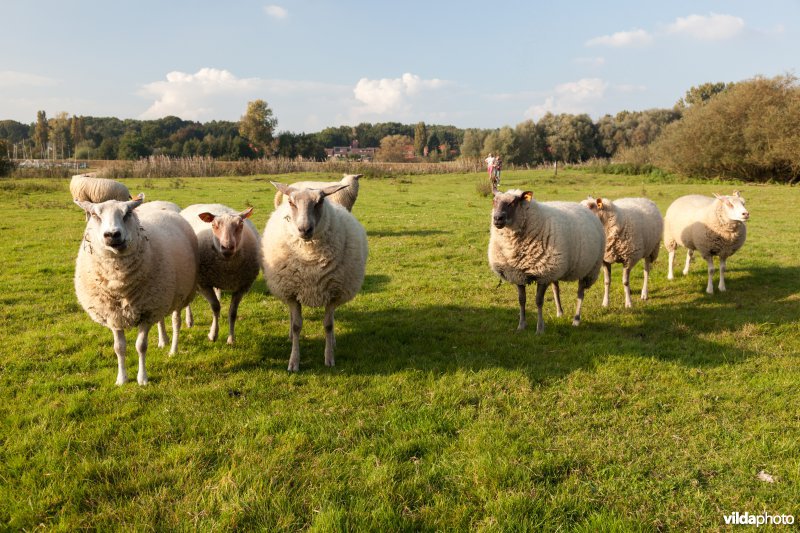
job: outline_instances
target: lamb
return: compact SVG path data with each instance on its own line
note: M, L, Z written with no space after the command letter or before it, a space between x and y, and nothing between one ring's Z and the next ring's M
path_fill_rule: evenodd
M629 280L631 270L640 259L644 259L644 279L641 294L641 300L647 300L649 275L651 264L657 259L663 230L663 219L656 205L647 198L623 198L613 201L603 198L589 198L580 202L597 215L604 227L606 238L605 256L603 262L604 288L603 307L608 307L612 263L623 263L623 282L626 308L632 307Z
M518 330L524 330L527 326L525 310L526 300L526 285L535 281L537 285L536 300L538 314L537 335L544 331L542 308L547 286L553 282L558 316L562 315L558 285L559 280L578 281L578 287L576 311L572 324L576 326L580 324L582 303L585 290L597 281L605 250L605 237L600 220L582 205L570 202L538 202L534 200L532 192L515 189L506 192L494 191L492 218L488 255L490 267L500 278L517 286L520 311Z
M211 306L213 318L208 337L211 342L216 341L219 330L220 300L222 290L233 291L228 317L229 321L229 333L227 344L231 345L235 343L235 324L239 305L244 295L249 291L259 272L261 266L259 234L251 221L247 219L252 215L253 207L240 212L221 204L195 204L184 209L181 214L190 224L197 236L199 251L199 263L198 290ZM191 327L193 321L191 308L187 307L186 324Z
M742 247L746 238L746 222L751 217L745 206L745 200L737 190L732 195L722 196L714 194L714 198L701 195L689 195L678 198L668 207L664 220L664 244L669 253L668 279L673 279L673 263L675 252L678 246L687 247L687 256L683 274L687 276L694 251L698 250L708 264L708 279L706 292L713 295L714 256L719 256L720 277L718 287L721 292L726 290L724 277L727 259Z
M321 189L332 185L339 184L345 185L346 187L331 195L328 200L343 206L351 212L357 198L359 189L359 179L364 175L360 174L350 175L345 174L342 180L338 182L316 182L310 181L298 182L290 185L296 189L306 188ZM274 199L274 204L277 209L283 201L284 194L280 190L276 192Z
M125 328L138 327L136 347L139 356L138 383L145 386L148 381L145 365L149 329L172 312L173 335L170 355L176 353L180 326L179 310L189 304L195 294L197 279L197 240L190 226L179 214L157 205L153 208L143 202L144 195L140 194L135 200L125 202L110 200L100 203L76 201L89 218L77 258L74 284L79 302L93 320L111 329L114 337L114 348L118 362L117 386L127 382L125 362L126 351Z
M98 178L94 172L89 174L73 175L70 184L70 190L73 200L86 201L95 203L99 203L110 200L126 201L132 199L127 187L121 183L111 179Z
M359 291L363 282L368 251L365 230L352 214L343 207L326 199L346 186L342 184L329 185L321 189L300 189L273 181L273 185L289 200L276 209L267 222L262 239L262 252L264 277L271 293L288 305L290 314L290 337L292 345L288 367L288 371L299 371L299 339L302 327L302 305L324 307L325 351L325 366L334 366L334 310L352 299Z

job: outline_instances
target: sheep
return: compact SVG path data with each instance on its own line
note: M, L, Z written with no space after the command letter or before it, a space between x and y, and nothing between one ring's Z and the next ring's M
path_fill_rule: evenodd
M545 331L542 310L545 292L549 284L553 282L558 317L561 313L559 280L578 281L576 312L572 324L577 327L580 323L582 302L585 290L597 281L605 250L605 237L600 220L582 205L570 202L538 202L534 200L532 192L514 189L503 193L495 189L494 194L488 253L490 267L500 278L517 286L520 311L518 330L524 330L527 326L525 309L526 301L526 285L535 281L537 285L536 300L538 314L537 335Z
M239 305L243 297L250 289L258 274L261 267L259 234L249 218L253 211L252 207L240 212L221 204L195 204L184 209L181 214L190 224L197 236L199 251L198 291L211 305L213 318L208 337L211 342L216 341L219 330L220 300L222 290L233 291L228 317L229 321L229 334L226 344L235 345L235 324ZM191 327L193 323L191 308L186 307L186 324Z
M580 202L597 215L604 227L606 238L606 245L603 263L604 285L603 307L608 307L611 276L611 263L623 263L623 273L622 277L625 297L625 308L632 308L629 280L631 270L640 259L644 259L644 277L641 295L641 300L647 300L649 275L651 265L658 257L663 227L663 219L656 205L647 198L623 198L613 201L603 198L590 198Z
M343 178L338 182L317 182L309 181L299 182L289 185L296 189L307 188L322 189L331 185L342 184L347 186L329 197L328 200L341 205L347 209L347 211L351 211L357 199L359 188L359 179L364 175L360 174L350 175L345 174ZM275 193L274 202L275 209L279 207L283 201L284 194L280 190Z
M86 201L95 203L99 203L110 200L126 201L132 199L127 187L121 183L111 179L98 178L94 172L89 174L73 175L70 184L70 190L73 200Z
M262 238L262 255L264 275L269 291L288 306L290 314L290 337L292 346L288 367L288 371L299 371L299 339L302 327L302 305L324 307L325 350L324 355L326 366L334 366L334 312L337 307L351 300L359 291L363 282L368 250L365 230L352 214L343 207L326 199L346 186L342 184L329 185L321 189L300 189L280 183L272 183L289 200L279 206L268 219Z
M701 195L689 195L678 198L668 207L664 220L664 244L669 253L668 279L673 280L673 263L675 252L678 246L687 247L687 256L683 274L687 276L694 251L698 250L708 264L708 278L706 292L713 295L714 256L719 256L720 277L718 287L719 291L725 291L725 272L727 259L742 247L746 238L746 222L751 217L745 206L745 200L737 190L732 195L722 196L714 194L714 198Z
M137 381L141 385L146 385L148 381L145 365L149 329L172 312L173 335L170 355L176 353L180 326L179 310L190 302L195 294L197 279L197 239L189 224L179 215L158 205L142 204L144 195L140 194L135 200L124 202L113 200L97 203L75 200L89 218L77 257L74 283L78 301L94 321L111 329L118 363L117 386L127 382L127 374L125 366L126 344L124 329L138 327L136 346L139 357Z

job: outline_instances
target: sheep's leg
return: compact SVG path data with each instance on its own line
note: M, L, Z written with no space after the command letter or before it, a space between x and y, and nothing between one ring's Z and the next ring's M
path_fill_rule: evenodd
M580 323L581 317L581 310L584 297L585 288L585 284L583 280L578 280L578 288L576 306L576 310L575 315L573 319L572 325L577 327Z
M519 316L518 331L523 330L527 327L525 306L526 308L526 287L523 283L517 286L519 306Z
M238 312L238 307L243 297L246 293L246 290L232 293L228 316L229 326L229 335L227 341L227 345L235 345L235 332L234 330Z
M190 305L186 306L186 326L189 327L193 327L194 321L193 316Z
M543 310L544 298L547 288L548 283L537 282L537 290L535 299L537 307L537 334L543 333L544 329Z
M158 348L164 348L169 341L166 331L165 322L163 318L157 323L158 337Z
M723 292L726 291L725 280L726 263L726 259L720 257L720 261L719 268L720 277L718 287L719 291Z
M691 261L692 261L693 257L694 250L688 249L687 250L687 254L686 259L685 266L682 272L684 276L688 275Z
M171 348L169 354L171 356L177 353L179 334L181 322L180 317L180 310L174 310L172 316L172 339Z
M290 313L291 333L291 345L292 343L290 358L288 367L288 371L299 371L300 356L299 349L299 339L302 328L302 308L300 303L295 300L293 300L288 303Z
M644 264L643 279L643 285L641 293L641 300L648 300L648 291L649 273L652 263L652 262L649 258L645 258Z
M114 337L114 351L117 356L118 364L118 374L117 376L116 385L124 385L127 381L127 375L125 363L126 349L126 342L124 330L120 329L111 329Z
M334 353L335 344L334 323L334 317L335 305L328 304L325 309L325 313L323 323L325 331L325 336L326 340L325 347L325 365L330 367L335 366Z
M705 258L707 262L708 268L708 279L706 291L709 295L714 293L713 283L714 263L713 256L709 256Z
M136 347L139 358L139 363L137 379L139 385L147 385L148 381L145 364L146 353L148 346L148 335L151 324L141 324L138 329L138 333L136 341ZM175 331L173 331L173 342L177 335Z
M213 317L211 326L208 335L208 339L213 342L217 340L219 329L219 317L221 309L221 304L215 290L210 287L198 287L198 289L201 294L208 302L211 308Z
M602 304L603 307L608 307L609 305L610 292L611 278L611 264L604 261L602 265L602 268L604 280L604 294Z
M674 259L675 255L675 250L671 250L668 254L668 280L670 280L674 279L673 266Z
M622 281L624 289L625 299L625 308L631 308L632 306L630 287L630 275L631 269L629 266L623 265L623 270Z
M563 314L563 308L561 303L560 292L560 287L557 280L552 285L552 290L555 302L556 310L557 317L561 317Z

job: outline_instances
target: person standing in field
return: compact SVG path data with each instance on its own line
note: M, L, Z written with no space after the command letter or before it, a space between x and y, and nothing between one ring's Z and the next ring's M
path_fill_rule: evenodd
M485 162L487 165L487 171L489 179L491 180L493 179L494 163L495 159L492 153L489 153L487 158L485 158Z
M502 159L499 154L494 158L493 169L493 174L492 179L495 188L499 188L501 171L502 169Z

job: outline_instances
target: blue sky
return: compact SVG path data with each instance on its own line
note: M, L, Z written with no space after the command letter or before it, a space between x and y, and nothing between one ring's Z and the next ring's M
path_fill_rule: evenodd
M496 128L538 118L546 112L589 113L594 119L621 111L671 107L690 87L706 82L738 81L760 75L800 74L800 4L797 0L560 2L518 1L404 2L311 0L217 1L1 0L0 9L4 23L0 38L0 118L31 122L41 108L50 116L64 111L70 114L145 119L173 115L192 120L238 120L250 99L266 99L278 119L278 131L313 132L331 126L390 121Z

